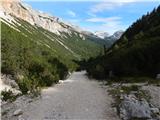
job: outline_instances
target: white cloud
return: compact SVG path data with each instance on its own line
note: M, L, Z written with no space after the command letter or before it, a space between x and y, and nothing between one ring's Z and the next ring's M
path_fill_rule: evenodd
M121 30L125 30L127 27L123 25L120 21L113 21L111 22L105 23L100 26L100 29L105 30L106 30L111 34L112 34L116 31Z
M93 6L90 8L90 12L93 13L101 12L105 10L111 10L115 8L123 5L123 3L115 3L107 2L104 2L97 4Z
M81 20L79 19L67 19L65 20L69 22L68 23L76 25L77 23L78 25Z
M98 23L96 24L95 25L86 27L88 29L93 31L95 30L106 31L110 33L111 34L113 34L115 31L120 30L124 30L128 27L124 25L123 25L121 21L122 18L120 17L114 16L114 17L100 18L97 17L88 19L85 21L89 22Z
M104 22L102 23L110 22L117 21L121 19L121 17L115 17L117 16L113 17L102 18L101 16L101 18L99 17L91 18L86 20L86 21L91 22Z
M159 2L160 4L160 0L105 0L98 2L98 3L92 6L91 7L89 11L90 13L94 14L100 12L104 12L102 11L117 9L115 8L120 7L124 5L129 3L140 2Z
M62 1L65 2L80 2L78 1L85 2L105 2L103 1L107 2L111 2L115 3L120 2L160 2L159 0L44 0L46 1L42 0L21 0L24 1L28 1L26 2L30 1L41 2L49 2L47 1L54 2ZM0 1L4 1L6 0L2 0Z
M67 13L68 14L72 17L76 17L76 13L71 10L68 10Z
M88 15L92 17L96 17L97 15L93 13L89 12L87 12Z

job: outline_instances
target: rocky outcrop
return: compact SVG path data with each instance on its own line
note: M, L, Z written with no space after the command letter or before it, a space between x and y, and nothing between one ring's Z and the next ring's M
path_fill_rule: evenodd
M19 0L3 0L5 1L1 1L0 10L2 13L3 11L3 16L0 16L1 17L5 18L4 15L9 16L16 16L16 17L26 21L33 25L35 25L41 27L50 31L58 35L60 35L61 32L65 32L70 34L71 32L71 31L75 30L74 27L67 25L69 24L64 24L63 22L59 21L59 18L42 12L41 11L37 11L33 9L28 5L23 3Z
M108 38L113 39L117 40L121 37L124 32L125 31L120 30L118 31L117 31L112 35Z
M143 100L141 101L137 100L135 96L134 95L130 95L128 96L124 96L124 100L122 102L120 106L120 117L124 120L128 120L132 118L140 118L138 119L142 118L140 119L144 118L142 119L146 118L144 119L149 118L151 118L151 113L149 105L147 101Z
M0 91L6 91L11 90L12 91L14 95L20 94L22 92L19 90L19 86L18 85L12 77L11 75L1 74L0 85Z
M131 94L127 95L125 95L124 94L123 99L119 107L120 118L123 120L138 119L153 120L159 120L159 113L160 115L159 109L154 106L153 105L149 103L144 99L139 100L135 95Z

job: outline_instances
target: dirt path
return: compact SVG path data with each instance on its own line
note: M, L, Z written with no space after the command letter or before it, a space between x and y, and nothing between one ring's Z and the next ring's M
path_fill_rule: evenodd
M74 72L67 80L62 83L46 89L42 91L42 98L36 101L32 102L27 106L23 108L22 107L23 113L21 117L25 120L61 120L68 119L81 120L79 119L88 120L119 120L115 112L111 107L112 98L111 97L107 95L106 89L102 88L98 82L91 80L90 80L85 76L85 72Z

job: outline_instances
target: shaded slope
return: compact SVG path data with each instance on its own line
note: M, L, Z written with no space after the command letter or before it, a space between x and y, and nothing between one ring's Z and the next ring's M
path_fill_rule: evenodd
M130 26L119 40L112 45L106 52L106 55L100 57L93 60L90 60L88 63L90 62L88 69L88 73L93 76L100 78L108 77L110 75L108 74L118 76L146 76L155 77L160 71L160 51L160 39L160 7L157 7L159 8L153 10L152 12L145 15Z

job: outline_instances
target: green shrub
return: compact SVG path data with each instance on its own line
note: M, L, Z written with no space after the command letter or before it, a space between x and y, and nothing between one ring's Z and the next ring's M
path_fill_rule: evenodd
M18 84L20 89L22 93L23 94L27 94L28 92L32 94L36 94L35 95L40 93L39 89L40 91L40 87L38 79L37 79L32 76L31 78L30 76L30 79L26 77L24 79L19 81Z
M48 61L49 63L52 67L52 72L56 74L57 76L58 74L58 79L65 79L65 78L68 74L68 68L56 58L51 57Z
M31 84L29 80L27 80L29 79L25 77L23 80L19 80L18 82L19 88L22 93L23 94L27 94L27 93L29 90L29 86L31 86Z
M138 91L139 90L139 86L135 85L130 85L132 86L122 86L121 88L124 92L124 93L128 94L132 91Z
M44 32L53 38L57 37L59 37L54 34L44 30L45 29L39 28L39 31L32 26L26 22L21 20L18 21L33 32L33 34L28 33L23 27L19 26L17 26L20 31L23 31L26 36L23 35L2 22L2 46L2 73L8 74L12 74L12 76L18 79L16 80L22 93L25 94L29 91L34 93L39 88L47 86L51 86L52 84L57 83L59 79L65 79L68 74L68 70L73 70L76 68L76 64L72 62L72 58L73 59L77 58L58 43L49 39L49 38L42 34L40 33ZM15 76L18 74L22 75L25 77L22 79L20 79ZM51 49L43 45L45 44L50 45ZM85 54L83 55L90 57L84 53L80 53L80 51L76 51L77 52L81 54ZM75 40L72 38L71 42L75 42L73 43L76 44ZM70 44L70 42L65 41L63 42L68 42L65 44ZM85 45L85 41L82 45L82 46ZM74 46L76 50L78 50L75 46ZM42 44L37 44L37 43L41 43ZM93 48L92 46L89 47Z
M139 91L136 95L137 98L141 100L142 98L148 101L149 103L151 99L151 97L148 91L143 90L139 90Z
M8 101L8 100L12 102L13 101L16 99L17 95L14 95L12 91L10 90L5 90L1 92L2 100L4 101Z
M58 83L58 79L55 79L53 75L52 74L48 74L48 75L43 76L43 79L46 86L50 86L54 83Z

